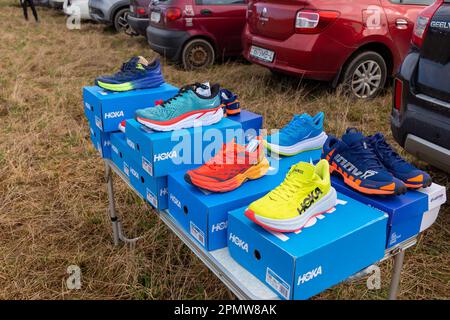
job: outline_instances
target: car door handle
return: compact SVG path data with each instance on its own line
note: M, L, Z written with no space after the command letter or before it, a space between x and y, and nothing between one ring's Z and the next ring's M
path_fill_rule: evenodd
M202 9L200 12L201 15L211 15L212 13L213 12L209 9Z
M397 28L402 29L403 29L407 28L408 24L408 21L405 19L397 19L395 23L396 23Z

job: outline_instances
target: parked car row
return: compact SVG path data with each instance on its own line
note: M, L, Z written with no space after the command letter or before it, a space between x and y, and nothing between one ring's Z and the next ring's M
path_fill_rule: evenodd
M50 6L58 6L61 1L66 14L71 6L79 5L86 18L88 10L90 19L114 26L116 30L146 37L150 47L158 53L181 64L187 69L203 68L212 65L215 61L226 57L242 55L251 62L267 68L274 73L291 75L330 82L333 87L341 86L357 98L374 98L394 77L394 89L391 125L394 137L401 146L411 153L450 173L450 0L349 0L345 1L325 0L50 0Z

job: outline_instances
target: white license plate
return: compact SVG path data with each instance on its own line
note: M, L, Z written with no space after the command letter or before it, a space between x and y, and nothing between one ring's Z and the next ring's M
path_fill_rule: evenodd
M274 58L274 53L273 51L258 47L254 46L252 46L250 50L250 56L254 57L261 60L268 62L272 62Z
M161 16L160 12L151 12L151 15L150 20L153 22L158 23L160 22Z

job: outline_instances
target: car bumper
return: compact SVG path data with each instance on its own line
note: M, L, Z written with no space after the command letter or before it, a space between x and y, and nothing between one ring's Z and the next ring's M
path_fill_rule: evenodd
M294 34L285 40L278 40L252 34L246 25L243 35L243 54L246 59L253 63L264 66L272 70L296 76L300 75L312 79L329 81L333 80L339 71L342 65L354 49L344 46L325 35L321 34ZM274 60L270 63L251 56L250 51L252 45L274 51Z
M184 31L172 30L160 29L149 25L146 30L147 38L150 48L165 57L172 60L179 60L181 56L182 49L185 42L189 39L190 35L188 32Z
M408 134L406 138L405 145L405 150L410 153L423 160L449 173L450 173L450 150L437 145L426 140L416 136L412 134Z
M96 21L97 22L107 24L111 24L112 22L113 21L110 21L109 12L110 8L111 10L111 5L106 0L106 2L102 0L90 0L89 3L89 14L92 20Z
M127 17L128 22L130 26L134 31L140 35L145 36L147 35L146 30L149 24L149 19L147 18L140 18L133 16L130 13Z

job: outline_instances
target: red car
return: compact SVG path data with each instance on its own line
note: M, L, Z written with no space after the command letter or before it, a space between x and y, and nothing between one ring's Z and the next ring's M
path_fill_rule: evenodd
M147 37L149 45L153 50L170 59L180 62L188 69L199 68L209 66L219 57L240 55L242 51L241 43L241 36L246 20L247 0L159 0L151 3L149 7L149 16L150 22L147 28Z
M249 61L265 66L274 72L303 76L307 78L332 82L334 87L342 83L358 98L373 98L385 87L386 79L394 74L409 50L414 23L419 13L435 0L263 0L250 0L248 5L247 20L243 36L244 55Z

